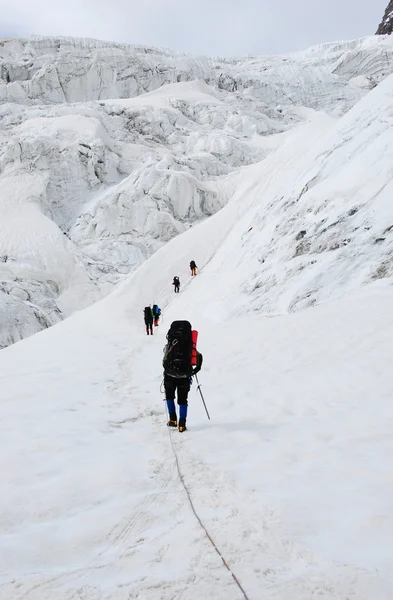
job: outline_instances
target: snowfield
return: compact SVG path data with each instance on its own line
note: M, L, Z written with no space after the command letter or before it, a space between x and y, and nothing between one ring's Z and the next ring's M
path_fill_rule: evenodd
M175 300L170 300L158 336L146 338L138 310L132 310L127 301L128 293L106 301L2 352L3 442L3 473L0 598L64 599L80 596L87 599L170 598L239 598L243 597L196 521L178 477L169 435L178 454L182 473L201 519L250 598L293 599L391 598L393 590L391 540L393 534L391 459L393 451L390 365L392 357L392 289L381 285L355 296L284 317L245 316L229 322L203 317L192 321L200 330L200 347L206 363L200 378L212 420L208 421L196 391L190 394L189 430L186 434L167 433L165 409L160 393L162 348L170 319L188 315L187 303L198 306L202 297L193 289L195 281ZM198 284L213 285L211 276L200 272Z
M289 55L225 59L195 58L162 50L72 38L32 38L28 40L0 39L0 349L41 330L104 297L169 240L219 211L237 191L237 176L243 167L263 165L272 153L297 137L296 128L305 123L338 120L391 73L393 47L390 37L366 38L349 42L327 44Z
M77 104L34 104L32 77L22 80L29 101L3 105L0 243L0 269L4 300L0 305L2 346L58 321L57 324L0 351L3 492L0 498L0 600L199 600L203 598L269 600L391 600L393 596L393 493L392 314L393 215L392 211L393 77L388 68L392 39L375 38L318 47L289 57L199 62L206 69L219 64L215 79L172 82L134 98L84 98ZM199 378L211 417L209 422L194 384L190 393L188 432L168 431L162 392L162 352L168 327L174 319L188 319L197 330L204 363ZM131 50L103 44L62 41L52 64L71 68L74 52L93 61ZM49 52L50 40L31 43L11 42L15 66L31 51L33 64ZM163 318L153 337L144 334L143 307L154 302L162 306ZM281 104L256 113L264 85L281 95ZM173 295L172 276L181 277L180 294ZM194 258L200 271L191 279L188 264ZM267 131L249 129L250 122L268 125ZM162 52L162 63L173 64L174 58ZM247 87L241 65L249 68ZM268 79L279 72L274 86Z

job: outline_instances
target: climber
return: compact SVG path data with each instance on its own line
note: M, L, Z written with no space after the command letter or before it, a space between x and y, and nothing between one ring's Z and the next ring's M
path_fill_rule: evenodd
M175 293L179 293L180 287L180 281L178 276L175 276L173 280L172 286L173 284L174 288Z
M193 259L190 263L191 275L194 276L196 275L196 271L198 267L197 266L194 260Z
M158 305L154 304L152 309L154 321L154 326L158 326L159 318L161 314L161 310Z
M148 336L150 334L153 335L153 314L152 310L150 306L146 306L144 310L144 320L146 328L146 332Z

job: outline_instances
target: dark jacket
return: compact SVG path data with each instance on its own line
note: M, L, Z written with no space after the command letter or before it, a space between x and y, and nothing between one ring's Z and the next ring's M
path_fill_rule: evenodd
M153 323L153 315L152 311L150 307L145 307L144 312L144 318L145 324L148 324Z

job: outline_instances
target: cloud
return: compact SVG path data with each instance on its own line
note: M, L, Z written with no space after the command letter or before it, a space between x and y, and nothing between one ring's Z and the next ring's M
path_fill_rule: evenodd
M349 39L374 33L381 19L387 0L314 0L111 0L70 0L60 3L49 0L0 0L1 15L6 15L6 21L2 17L1 34L26 36L31 33L49 35L66 35L88 37L137 44L161 46L196 54L223 55L240 55L285 52L307 47L314 44L341 39Z

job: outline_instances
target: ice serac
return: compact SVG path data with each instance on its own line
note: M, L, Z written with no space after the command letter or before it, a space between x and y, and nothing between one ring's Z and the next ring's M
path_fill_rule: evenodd
M0 101L29 104L55 104L65 102L84 102L118 98L129 98L155 90L164 85L184 81L205 80L217 88L238 97L244 91L249 101L256 98L269 105L301 103L313 108L344 110L356 100L355 91L348 88L346 78L337 77L334 64L347 54L355 53L353 64L354 74L361 69L362 57L366 57L369 64L369 75L378 81L378 61L388 68L391 49L389 44L375 43L373 39L324 45L302 52L286 55L229 59L212 59L204 57L193 57L160 49L77 38L36 37L28 39L0 39ZM330 101L328 105L325 91L328 86Z
M227 59L195 58L165 50L82 39L34 37L26 40L6 39L0 40L0 266L0 298L13 295L4 305L0 347L71 314L103 297L167 242L219 211L237 191L238 174L251 165L260 173L271 155L288 142L289 132L303 122L325 119L330 125L347 113L392 71L393 46L391 38L369 38L314 47L303 52L281 56ZM22 329L20 314L35 326ZM9 281L16 283L12 292Z
M178 55L159 49L106 42L81 38L52 38L35 36L30 39L10 40L0 40L1 73L0 100L11 102L35 102L51 104L65 102L83 102L113 98L126 98L148 92L169 83L205 78L209 72L209 65L207 60Z
M377 35L384 35L386 34L391 35L393 28L393 0L390 1L386 9L382 20L376 32Z

